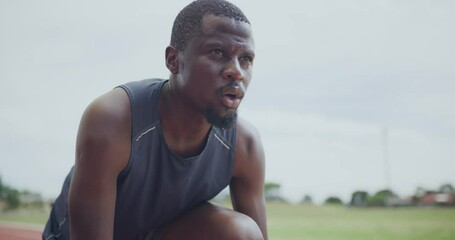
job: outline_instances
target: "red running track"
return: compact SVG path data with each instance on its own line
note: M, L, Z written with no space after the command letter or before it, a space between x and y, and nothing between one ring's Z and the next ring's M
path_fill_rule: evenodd
M41 236L42 230L38 230L38 228L36 227L23 226L19 225L9 224L0 223L0 240L40 240Z

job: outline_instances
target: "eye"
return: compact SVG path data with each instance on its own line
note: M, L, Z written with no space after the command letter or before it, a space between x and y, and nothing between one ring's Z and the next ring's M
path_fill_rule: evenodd
M240 61L245 63L252 64L254 59L252 56L247 55L242 57L241 56Z
M223 56L224 54L222 50L218 49L213 49L215 50L211 50L211 53L216 55Z

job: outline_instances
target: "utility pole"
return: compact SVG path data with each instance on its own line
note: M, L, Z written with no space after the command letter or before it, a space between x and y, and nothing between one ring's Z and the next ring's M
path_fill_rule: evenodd
M388 143L388 131L387 127L384 127L383 130L382 134L383 150L383 154L384 170L384 174L385 178L386 188L391 191L391 186L390 169L389 162Z

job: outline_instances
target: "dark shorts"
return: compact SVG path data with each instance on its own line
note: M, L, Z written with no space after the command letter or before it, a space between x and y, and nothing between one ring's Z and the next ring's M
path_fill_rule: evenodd
M66 240L70 238L69 230L68 205L68 195L69 187L74 167L70 171L65 180L62 188L62 192L53 204L49 218L42 234L42 240ZM159 240L163 232L163 229L155 229L145 234L141 234L133 240Z
M69 227L63 223L59 224L61 225L56 225L49 221L46 225L46 226L43 232L42 237L43 240L62 240L69 239ZM151 231L138 237L136 240L158 240L160 239L163 232L163 229L155 229Z
M74 168L72 168L70 172L67 176L65 180L62 188L62 192L56 200L53 205L51 210L50 215L43 232L42 237L43 240L62 240L69 239L69 227L67 205L68 199L67 199L70 181Z

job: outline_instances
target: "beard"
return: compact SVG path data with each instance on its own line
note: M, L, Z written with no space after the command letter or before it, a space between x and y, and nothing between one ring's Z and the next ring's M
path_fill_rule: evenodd
M223 114L217 113L214 109L210 108L205 111L205 117L208 122L214 126L218 128L227 129L231 128L236 123L237 117L237 111L234 111Z

